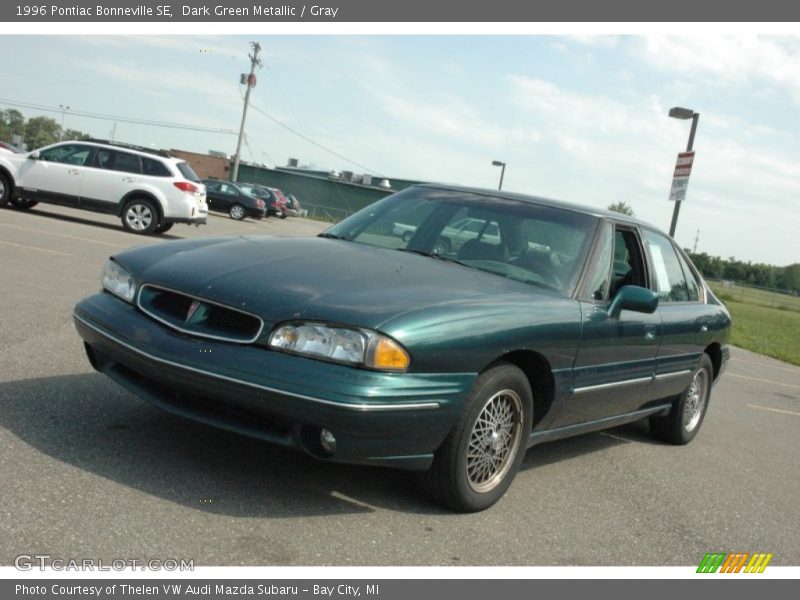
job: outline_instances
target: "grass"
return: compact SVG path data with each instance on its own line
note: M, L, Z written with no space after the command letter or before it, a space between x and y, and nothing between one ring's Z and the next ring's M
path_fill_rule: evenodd
M731 301L786 310L800 311L800 296L794 296L789 294L774 292L767 290L734 284L730 287L722 287L721 282L711 281L709 284L716 295L727 302Z
M724 298L733 320L733 324L729 341L733 345L800 366L800 311L772 308L752 303L735 301L728 298Z

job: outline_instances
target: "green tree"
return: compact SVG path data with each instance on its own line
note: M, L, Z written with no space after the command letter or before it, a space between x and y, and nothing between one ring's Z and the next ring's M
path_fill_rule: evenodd
M74 140L77 141L83 140L91 138L91 136L79 130L71 129L68 128L64 131L63 136L63 140L66 141Z
M23 136L25 124L25 119L22 113L15 109L0 110L0 140L11 142L12 136L16 134Z
M626 215L632 217L636 216L631 206L627 205L625 202L621 201L619 202L610 204L608 207L608 210Z
M25 142L29 149L35 149L59 141L61 129L59 124L55 119L48 117L41 116L28 119L25 128Z

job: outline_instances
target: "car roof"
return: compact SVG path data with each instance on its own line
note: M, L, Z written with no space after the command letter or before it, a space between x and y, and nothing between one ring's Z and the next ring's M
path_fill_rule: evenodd
M432 183L421 183L413 187L438 189L463 192L490 197L515 200L532 204L557 208L603 218L613 219L617 221L661 231L659 228L639 219L620 213L565 201L506 191L455 185Z
M174 156L167 150L149 148L121 142L88 138L80 140L67 140L53 144L49 147L68 143L87 144L115 150L121 150L137 154L151 158L154 157L165 159L174 164L186 162L184 159Z

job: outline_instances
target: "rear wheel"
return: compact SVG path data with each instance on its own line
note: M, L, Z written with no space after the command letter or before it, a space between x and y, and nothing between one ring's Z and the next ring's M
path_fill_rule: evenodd
M515 366L501 363L480 375L472 389L457 423L435 455L433 466L424 476L426 486L435 499L458 511L473 512L488 508L500 499L510 485L523 459L532 421L532 393L526 376Z
M129 201L125 206L122 213L122 222L125 229L130 232L138 234L147 235L155 233L159 223L159 216L156 208L152 201L142 198L136 198Z
M16 209L22 210L26 210L31 208L37 205L38 201L29 200L20 197L10 198L11 206Z
M688 386L679 398L675 400L669 415L658 417L651 417L649 421L651 432L655 437L677 445L687 444L694 438L701 426L707 410L713 378L713 365L708 355L703 354L700 364L694 372Z
M245 210L244 206L238 203L234 203L229 209L229 213L230 217L236 220L241 220L245 218Z
M157 234L161 234L165 233L171 229L173 227L174 223L170 222L166 223L163 223L159 225L156 229L154 233Z

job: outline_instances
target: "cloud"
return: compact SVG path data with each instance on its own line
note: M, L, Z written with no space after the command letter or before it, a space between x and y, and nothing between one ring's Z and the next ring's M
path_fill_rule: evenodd
M778 37L749 36L642 36L634 38L632 54L662 70L679 74L685 77L706 82L711 78L718 84L729 86L738 86L757 83L768 83L787 90L796 103L800 103L800 38Z

